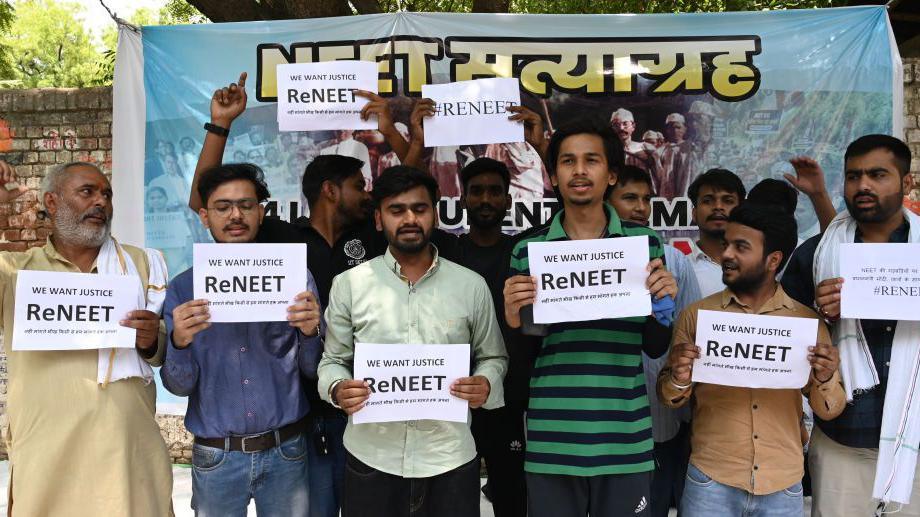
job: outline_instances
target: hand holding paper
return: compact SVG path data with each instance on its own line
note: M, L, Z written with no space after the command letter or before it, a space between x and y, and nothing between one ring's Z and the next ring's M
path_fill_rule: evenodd
M829 381L839 366L839 350L833 345L826 343L817 343L816 346L809 347L809 352L808 359L812 366L815 378L822 383Z
M534 304L536 297L536 290L537 282L535 277L523 275L516 275L506 280L503 291L505 316L507 324L512 328L518 328L521 326L520 315L520 311L523 306Z
M347 415L352 415L364 407L369 397L371 392L367 382L359 380L343 380L336 385L332 395L332 398Z
M119 324L125 327L136 329L136 348L145 351L155 347L158 339L160 318L159 315L151 311L145 310L136 310L128 313L125 319L121 320Z
M291 326L297 327L305 336L314 336L318 334L320 319L320 314L319 305L313 293L309 291L305 291L298 294L295 298L295 303L288 308L288 320Z
M668 364L671 372L671 380L676 384L684 386L689 385L692 381L692 370L694 361L700 357L700 350L698 346L690 343L680 343L673 346L669 354Z
M478 408L485 404L490 393L490 384L487 378L483 376L472 376L457 379L450 387L451 395L468 401L471 408Z
M180 349L188 347L193 341L194 335L210 326L210 314L208 306L208 301L204 299L196 299L184 303L176 307L173 311L173 323L172 340L175 347Z
M665 268L663 262L659 257L649 262L646 270L650 272L646 284L650 293L657 300L669 295L673 298L677 296L678 288L677 283L672 273Z
M548 142L545 137L543 121L537 113L524 106L520 105L518 106L509 106L506 110L512 113L508 120L520 122L524 125L524 139L540 153L541 157L544 156L548 146Z
M815 302L822 316L832 321L839 319L841 310L841 292L844 280L843 278L834 278L832 279L827 279L819 283L816 287L815 298Z
M424 145L424 120L435 116L435 104L431 99L423 98L416 102L410 115L410 134L413 141Z
M367 99L368 103L361 109L360 116L363 121L368 121L372 115L377 117L378 130L384 134L395 130L394 122L388 101L382 97L373 92L358 89L354 92L356 96Z

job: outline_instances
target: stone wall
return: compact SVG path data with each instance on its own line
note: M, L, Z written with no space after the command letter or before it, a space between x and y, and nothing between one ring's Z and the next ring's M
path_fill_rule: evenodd
M50 231L48 224L38 217L38 190L45 171L50 165L78 160L98 164L107 174L111 174L111 137L112 103L110 88L80 89L0 90L0 158L14 165L19 176L31 190L9 206L0 205L0 251L20 251L43 243ZM920 59L906 59L904 84L905 94L905 129L907 140L915 157L911 167L916 185L920 186ZM157 418L174 462L190 462L191 435L183 428L181 417L160 414ZM6 378L5 355L0 354L0 413L5 406ZM915 188L910 197L920 204L920 188ZM0 455L5 453L0 443Z

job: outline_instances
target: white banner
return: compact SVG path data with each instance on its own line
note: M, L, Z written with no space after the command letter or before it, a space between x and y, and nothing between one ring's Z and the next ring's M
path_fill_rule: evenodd
M366 381L370 386L371 394L366 406L352 416L354 424L427 419L460 422L466 422L468 415L468 401L452 396L449 387L457 379L469 375L470 361L470 344L442 344L432 345L410 344L384 344L356 343L354 359L354 378Z
M841 293L841 317L848 318L898 320L920 320L920 244L894 243L843 243L840 249L840 272L844 280Z
M288 308L293 303L296 295L307 289L307 257L305 244L261 244L251 243L235 244L227 243L209 244L195 243L194 248L194 272L193 277L194 295L195 299L208 299L211 322L247 322L286 321Z
M813 318L771 316L700 310L697 319L696 344L700 349L700 358L694 362L692 376L694 382L753 388L799 389L806 385L811 368L808 358L808 347L816 345L818 320Z
M456 82L444 84L422 84L422 96L431 99L435 102L435 116L424 120L424 137L426 147L520 142L524 141L524 124L507 119L513 114L506 107L520 105L520 93L518 80L511 78L495 78Z
M646 270L649 261L648 240L646 236L629 237L551 242L532 242L528 244L528 252L530 272L537 279L537 295L533 310L535 323L540 324L651 315L651 300L645 284L648 274Z
M360 111L368 103L368 99L356 96L354 90L359 89L377 93L378 83L378 66L376 62L343 60L327 62L283 64L277 66L277 80L278 88L277 117L280 131L344 130L377 130L377 119L361 120Z
M131 311L136 310L141 286L137 278L132 276L22 270L17 276L12 349L19 351L76 350L106 348L133 348L135 344L136 330L119 324Z

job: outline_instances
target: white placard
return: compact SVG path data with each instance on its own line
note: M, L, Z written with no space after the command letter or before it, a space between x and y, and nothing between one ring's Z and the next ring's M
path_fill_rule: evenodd
M310 63L284 64L276 66L277 80L277 117L280 131L303 131L349 129L378 129L377 119L372 117L365 121L360 118L361 109L370 101L353 93L357 89L378 93L378 66L377 62L347 60Z
M839 262L841 275L844 279L841 294L841 317L848 318L895 320L920 320L920 244L894 243L845 243L840 245Z
M507 106L520 105L519 80L512 78L492 78L441 84L422 84L422 96L431 99L435 102L436 115L424 121L425 146L430 147L517 142L524 142L524 124L507 119L512 113L507 111Z
M651 300L645 283L648 276L646 269L649 261L648 236L643 236L551 242L528 242L528 252L530 272L537 280L537 295L533 310L534 322L540 324L651 315Z
M196 243L193 249L193 276L194 298L199 299L208 299L211 322L252 322L283 321L287 320L287 309L294 301L296 295L307 289L307 257L305 244L268 244L246 243L241 244L221 243L216 244Z
M118 322L138 307L140 283L137 277L125 275L91 274L22 270L17 276L12 349L18 351L77 350L107 348L135 348L136 329L121 326Z
M470 344L440 344L436 345L355 343L354 378L369 382L372 392L366 406L353 415L353 423L358 424L428 419L458 422L466 422L468 414L468 401L450 395L450 386L456 379L469 376L470 360Z
M160 249L168 249L183 248L188 245L190 236L187 220L184 213L176 211L159 213L148 213L144 215L145 233L145 247Z
M700 349L700 358L693 363L692 381L731 386L754 388L801 389L807 382L811 367L808 361L808 347L816 345L818 320L814 318L772 316L700 310L697 317L696 344Z

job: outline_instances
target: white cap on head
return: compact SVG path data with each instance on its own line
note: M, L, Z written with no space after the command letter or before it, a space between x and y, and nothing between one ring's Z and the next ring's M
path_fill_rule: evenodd
M611 121L615 120L624 121L634 121L634 117L631 111L627 110L623 108L619 108L612 113L610 119Z
M711 104L701 101L694 101L688 113L691 114L700 114L707 115L712 117L716 117L717 115L714 108Z
M666 118L665 124L677 123L686 124L685 118L682 114L678 113L670 113Z
M643 141L649 138L653 139L657 139L659 138L659 134L655 131L651 130L648 130L643 133L642 137Z

